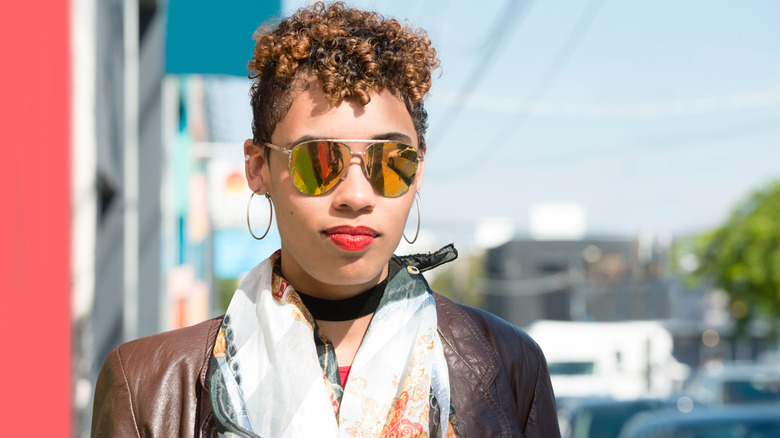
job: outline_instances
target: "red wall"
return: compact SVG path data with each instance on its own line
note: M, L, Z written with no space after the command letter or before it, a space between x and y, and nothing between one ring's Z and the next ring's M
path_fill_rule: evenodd
M0 142L2 146L0 158L0 225L3 235L0 252L0 305L3 342L1 365L3 404L0 413L4 430L11 435L54 436L69 436L71 420L70 307L70 60L70 9L68 0L26 0L4 2L0 22Z

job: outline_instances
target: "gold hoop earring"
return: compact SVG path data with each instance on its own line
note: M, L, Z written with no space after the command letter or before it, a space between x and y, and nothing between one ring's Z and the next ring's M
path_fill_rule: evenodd
M419 192L415 192L415 203L417 211L417 224L416 231L414 237L411 241L405 236L405 233L401 235L408 244L414 244L416 241L419 235L421 217L420 210L420 202L421 204Z
M250 233L253 238L257 240L261 240L266 237L270 229L273 218L273 204L269 194L265 192L265 196L268 201L270 209L270 213L269 220L266 230L262 236L258 237L254 234L251 227L250 218L250 211L252 199L256 192L257 191L253 191L249 199L247 206L247 214L246 212L247 220L247 226Z

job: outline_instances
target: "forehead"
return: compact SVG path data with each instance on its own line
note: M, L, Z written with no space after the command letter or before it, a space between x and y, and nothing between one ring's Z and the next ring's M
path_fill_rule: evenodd
M325 95L322 82L316 79L311 79L294 94L289 110L276 126L272 135L272 143L290 146L297 138L334 138L371 139L385 133L398 133L407 137L416 145L416 134L413 122L408 110L402 99L387 90L369 93L371 100L367 105L361 105L356 99L348 99L334 105Z

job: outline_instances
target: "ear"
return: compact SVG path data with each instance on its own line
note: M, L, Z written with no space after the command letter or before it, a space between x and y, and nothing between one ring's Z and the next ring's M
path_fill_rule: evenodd
M269 190L269 181L266 157L262 146L251 139L247 139L244 143L245 169L247 182L250 189L260 195L266 194Z
M417 172L414 183L416 187L415 186L415 191L419 192L422 188L423 182L423 176L424 172L425 162L424 160L418 162L418 167Z

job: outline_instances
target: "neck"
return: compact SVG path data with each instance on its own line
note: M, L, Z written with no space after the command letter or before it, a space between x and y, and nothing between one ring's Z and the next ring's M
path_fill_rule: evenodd
M283 249L279 261L282 277L293 286L295 290L320 299L329 300L340 300L353 297L372 288L383 281L388 276L388 266L386 262L379 272L373 275L368 275L357 269L355 273L349 272L350 266L345 267L345 273L327 273L333 278L347 280L345 281L325 281L310 274L303 269L295 262L286 262L291 258Z
M318 320L317 324L323 333L333 344L335 351L338 366L342 367L351 365L363 339L372 318L373 314L371 314L349 321L326 321Z
M298 294L306 307L314 318L318 320L333 321L348 321L368 315L372 313L376 310L383 295L389 277L386 277L383 281L367 290L349 298L332 300L318 298L302 291L297 290Z

